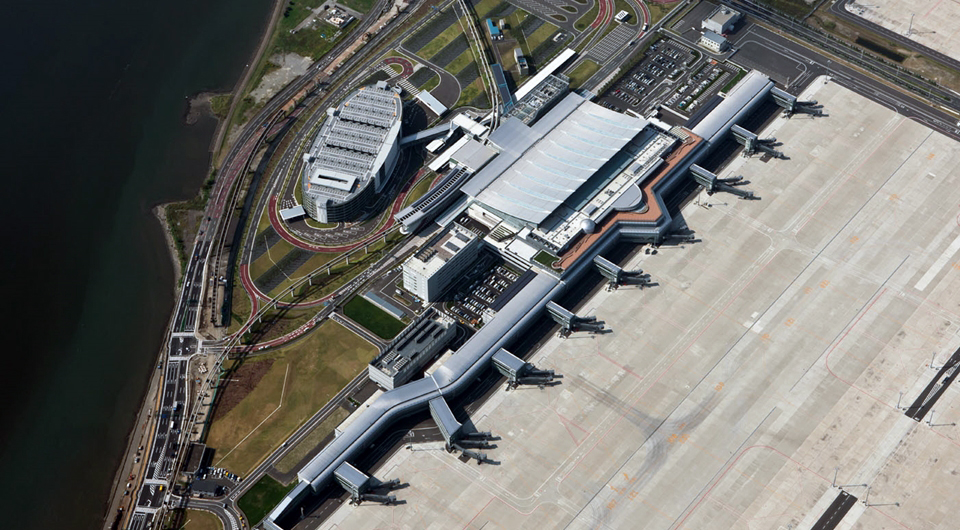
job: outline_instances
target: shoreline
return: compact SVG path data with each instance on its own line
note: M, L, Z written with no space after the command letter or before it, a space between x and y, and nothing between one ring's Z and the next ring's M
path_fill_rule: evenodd
M103 529L125 528L134 509L138 490L133 489L129 495L123 495L125 479L135 472L134 485L140 488L143 478L144 467L148 461L145 454L141 456L139 465L134 463L140 446L147 450L153 434L152 414L160 405L160 386L164 370L154 370L148 379L138 412L128 430L126 448L121 455L114 474L114 479L104 504ZM248 64L230 94L235 95L240 93L250 81L254 68L258 64L275 33L282 9L286 2L282 0L275 0L271 17L259 38L259 42ZM182 272L174 241L166 219L165 208L169 202L152 207L151 211L160 222L167 248L174 270L174 308L178 294ZM235 109L237 98L233 96L230 108L225 118L218 117L210 110L218 122L209 146L210 160L207 170L216 169L229 119ZM164 331L164 340L158 347L157 362L162 363L165 358L166 339L170 335L175 314L171 312ZM118 513L118 509L123 509L123 513Z
M147 443L153 435L152 414L160 405L160 392L163 370L154 370L148 379L145 393L135 419L126 437L126 447L120 458L106 503L103 530L113 530L115 523L120 522L119 528L123 528L129 516L133 511L137 490L132 490L128 496L120 492L124 482L132 482L138 486L142 480L145 466L147 462L146 455L140 455L139 447L146 449ZM162 203L150 209L154 216L160 223L167 249L174 271L173 295L175 301L182 273L174 240L167 222L165 208L169 203ZM160 346L157 355L157 362L162 364L166 345L164 341ZM164 333L165 339L171 331L173 314L170 315ZM140 463L134 461L139 455ZM128 479L133 474L134 480ZM139 429L140 435L136 436Z
M156 206L151 210L155 217L161 224L168 253L174 269L174 294L176 297L176 292L180 283L182 271L175 241L167 220L165 208L172 203L163 203Z

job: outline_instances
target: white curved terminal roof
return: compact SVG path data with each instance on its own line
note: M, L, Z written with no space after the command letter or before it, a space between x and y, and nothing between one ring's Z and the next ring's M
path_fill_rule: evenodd
M754 105L769 93L775 84L768 77L757 71L752 71L745 76L717 106L692 129L693 133L708 142L713 142L727 133L732 126L753 109Z
M499 129L497 137L491 139L504 149L491 169L501 172L476 197L480 202L509 215L537 225L545 219L620 150L647 126L648 121L612 111L595 104L576 94L571 94L540 121L549 121L549 114L567 112L566 116L547 132L538 127L528 127L512 119Z

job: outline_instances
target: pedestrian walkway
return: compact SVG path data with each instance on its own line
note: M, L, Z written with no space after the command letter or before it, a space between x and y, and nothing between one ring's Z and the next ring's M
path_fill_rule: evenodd
M388 75L392 78L396 77L396 81L395 82L414 97L419 94L419 90L403 76L398 77L396 71L387 64L381 64L379 68L380 70Z
M622 50L633 37L636 30L629 26L623 25L619 25L588 51L587 55L592 58L601 63L608 61L613 55Z

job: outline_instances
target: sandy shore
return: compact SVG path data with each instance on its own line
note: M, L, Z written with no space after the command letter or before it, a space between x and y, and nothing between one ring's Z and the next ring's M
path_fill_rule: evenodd
M174 271L174 287L179 285L182 272L179 257L174 239L167 221L165 209L168 204L162 204L153 208L153 212L155 216L159 221L163 230L165 240L167 244L168 251Z

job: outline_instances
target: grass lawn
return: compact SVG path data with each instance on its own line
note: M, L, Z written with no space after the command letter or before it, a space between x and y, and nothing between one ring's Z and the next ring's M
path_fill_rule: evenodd
M460 97L455 106L456 107L465 105L469 103L483 91L482 84L482 79L478 78L469 85L462 88Z
M360 296L356 296L343 307L344 314L382 339L389 340L393 338L405 328L405 324L367 300Z
M558 27L550 23L545 23L531 34L526 36L526 44L528 48L525 50L525 54L529 57L531 57L533 52L541 44L553 35L557 31Z
M440 79L439 75L434 74L428 81L418 88L422 91L430 91L437 87L440 83Z
M672 10L676 7L678 1L665 4L649 2L645 2L650 13L651 19L650 23L651 25L656 23L667 15ZM696 4L692 4L694 7Z
M770 7L793 17L798 18L804 16L811 10L812 6L807 4L804 0L760 0L760 3L766 4Z
M288 273L289 277L282 280L277 286L267 293L270 297L275 297L288 288L292 284L341 255L341 253L333 252L316 253L312 256L302 265L295 270ZM273 260L278 260L275 254ZM255 280L258 276L252 276Z
M232 98L232 94L219 94L211 97L211 110L220 119L226 118L227 116Z
M252 308L250 299L245 291L239 278L239 273L237 273L234 281L231 306L231 317L228 329L228 333L233 333L239 330L242 325L251 315Z
M444 69L453 75L457 75L460 71L474 61L474 55L470 48L469 48L461 54L447 65Z
M305 276L327 263L340 256L343 253L335 252L325 252L321 253L318 253L313 256L290 276L295 280ZM285 282L276 290L280 290L286 286L287 282Z
M405 198L403 205L404 208L408 206L424 195L429 189L436 175L429 175L424 178L410 190Z
M244 477L361 371L377 353L377 349L353 333L332 321L326 321L298 341L269 354L255 357L245 362L259 362L273 358L273 364L254 389L226 414L214 420L210 427L206 443L216 449L213 463ZM259 521L248 511L251 521Z
M250 263L250 275L251 279L256 280L263 274L273 266L275 262L279 262L283 257L294 249L294 245L282 239L272 246L262 255Z
M280 501L294 487L295 482L286 487L267 475L265 475L240 498L237 503L239 508L243 511L251 525L259 523Z
M635 10L630 3L625 0L615 0L614 14L618 13L622 10L627 11L630 15L626 22L627 25L636 25L639 19Z
M431 58L448 44L455 38L463 33L463 31L460 24L453 24L440 33L440 34L417 52L419 56L427 59Z
M337 44L341 38L349 32L350 26L340 29L324 21L319 21L316 25L316 29L305 28L293 34L283 30L278 32L275 51L279 53L286 53L291 52L318 60Z
M534 260L544 265L548 268L551 268L552 263L559 259L558 257L545 251L541 251L535 256Z
M376 0L338 0L338 3L362 13L367 13L373 6Z
M486 18L489 13L503 2L503 0L482 0L475 3L474 10L481 19ZM481 23L485 24L485 20L480 20Z
M270 225L270 220L268 212L266 209L264 209L258 222L257 227L257 233L260 233Z
M325 420L318 425L280 460L274 466L279 472L286 473L292 471L297 464L312 450L329 435L334 432L337 426L347 418L350 413L342 407L337 407Z
M279 21L277 29L277 33L288 33L304 20L311 12L323 2L323 0L302 0L292 3L288 2L284 9L284 13Z
M186 510L185 524L178 530L222 530L223 526L218 517L212 513L198 510Z
M731 89L746 75L746 71L740 68L739 71L733 79L724 86L721 90L721 92L728 93L730 89Z
M591 60L585 60L579 65L569 74L571 82L571 88L575 88L580 86L594 74L596 73L599 68L599 64Z
M599 13L599 1L594 2L593 7L577 20L574 25L575 29L579 31L583 31L595 20Z

